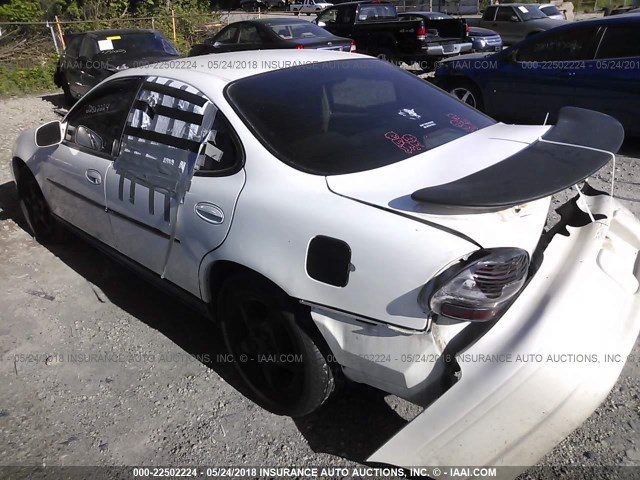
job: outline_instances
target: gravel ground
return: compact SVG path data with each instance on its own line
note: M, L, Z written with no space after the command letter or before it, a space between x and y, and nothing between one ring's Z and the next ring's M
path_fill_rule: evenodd
M43 96L0 100L0 114L4 127L0 133L0 427L0 465L316 465L357 466L387 438L421 411L416 406L361 385L347 385L343 394L311 416L296 420L271 415L246 399L231 366L220 359L223 350L214 326L137 278L76 238L64 246L45 248L27 235L8 168L11 146L20 131L58 117L51 110L62 100L57 93ZM611 395L588 421L542 460L541 466L585 465L589 466L640 465L640 369L638 363L627 363ZM616 194L640 216L640 184L639 145L628 143L616 164ZM594 186L607 188L611 170L606 168L594 178ZM535 467L528 472L534 478L543 471ZM633 353L640 358L638 342Z

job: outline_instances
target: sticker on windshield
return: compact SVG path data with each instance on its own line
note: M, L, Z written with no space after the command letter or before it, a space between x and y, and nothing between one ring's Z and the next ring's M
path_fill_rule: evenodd
M408 134L400 135L395 132L391 131L385 134L385 138L389 139L395 145L406 153L410 154L414 152L422 150L423 146L414 135Z
M121 36L117 35L113 36L107 36L106 39L109 40L113 41L114 40L121 40Z
M519 6L518 9L523 13L528 13L528 12L527 8L523 6Z
M112 41L113 40L107 39L103 40L99 40L98 42L98 46L100 51L112 50L114 49Z
M421 116L414 111L416 110L412 109L404 108L399 111L398 114L405 117L409 118L412 120L416 120L421 118Z
M478 127L472 123L466 118L462 117L452 113L446 115L450 120L451 125L460 129L468 133L474 132L474 131L478 130Z
M427 122L421 123L419 126L424 129L428 129L428 128L436 126L436 123L433 121L429 121Z

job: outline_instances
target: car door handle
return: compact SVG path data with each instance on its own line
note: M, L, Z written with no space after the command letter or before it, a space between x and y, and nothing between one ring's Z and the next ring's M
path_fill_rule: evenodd
M85 176L87 180L91 183L95 185L100 185L102 182L102 177L100 173L96 170L92 169L90 169L85 172Z
M214 204L206 202L201 202L195 205L195 214L203 220L209 223L215 224L219 224L223 223L224 219L224 214L221 208Z

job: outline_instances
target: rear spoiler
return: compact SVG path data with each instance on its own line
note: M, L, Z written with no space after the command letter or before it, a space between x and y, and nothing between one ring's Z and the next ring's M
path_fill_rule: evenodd
M447 207L463 207L473 209L485 209L504 208L529 202L552 195L585 179L603 167L619 149L624 139L624 129L618 121L605 114L575 107L564 107L560 110L557 123L538 140L514 155L489 167L451 182L418 190L411 195L414 200Z

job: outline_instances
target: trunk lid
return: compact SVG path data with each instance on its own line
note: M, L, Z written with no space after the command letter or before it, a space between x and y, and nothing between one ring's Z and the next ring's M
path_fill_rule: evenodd
M472 210L457 207L449 208L414 200L411 195L418 190L455 181L496 164L524 149L545 133L550 127L494 124L422 154L388 166L363 172L327 177L327 183L330 190L336 194L402 215L461 236L485 248L501 246L510 246L524 248L532 254L545 223L549 204L548 198L498 209Z

